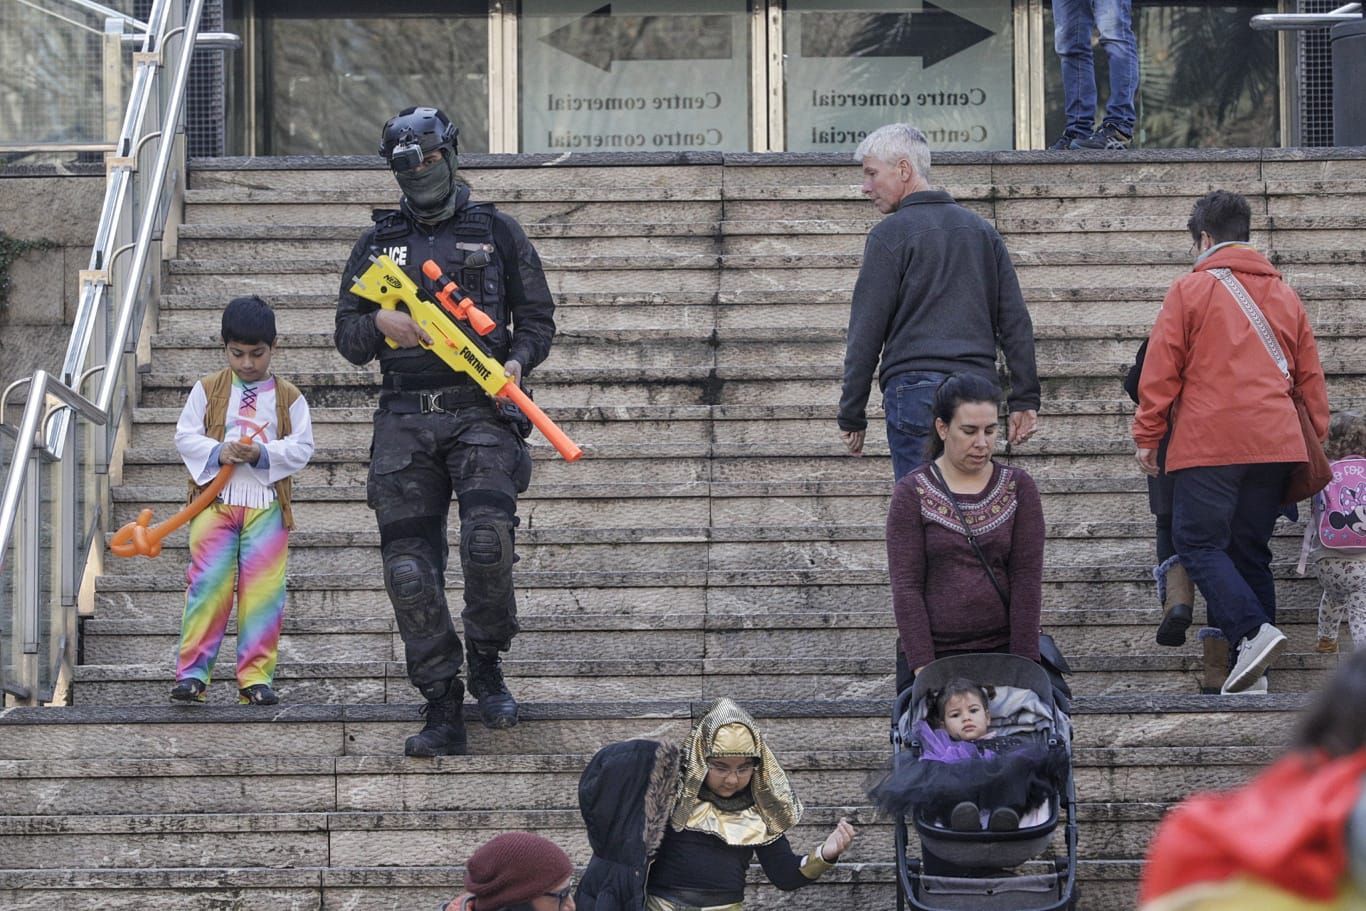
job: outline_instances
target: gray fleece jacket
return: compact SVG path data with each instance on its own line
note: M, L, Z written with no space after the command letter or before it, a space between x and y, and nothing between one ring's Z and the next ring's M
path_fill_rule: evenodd
M996 347L1003 349L1010 375L1009 407L1012 412L1038 409L1040 400L1032 324L1005 244L994 228L982 218L957 204L946 191L926 190L905 196L897 209L869 233L851 307L838 426L845 431L866 429L865 409L875 368L883 390L894 377L910 371L973 372L996 381Z

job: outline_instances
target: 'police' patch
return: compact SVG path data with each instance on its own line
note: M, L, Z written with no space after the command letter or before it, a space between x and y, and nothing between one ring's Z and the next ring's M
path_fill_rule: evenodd
M407 246L384 247L383 253L389 257L397 266L407 266L408 250Z

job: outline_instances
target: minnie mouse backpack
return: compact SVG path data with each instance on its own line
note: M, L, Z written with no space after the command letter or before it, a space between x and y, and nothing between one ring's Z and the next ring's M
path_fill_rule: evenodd
M1366 457L1350 456L1331 462L1332 480L1314 499L1314 511L1316 530L1322 547L1345 555L1366 554Z

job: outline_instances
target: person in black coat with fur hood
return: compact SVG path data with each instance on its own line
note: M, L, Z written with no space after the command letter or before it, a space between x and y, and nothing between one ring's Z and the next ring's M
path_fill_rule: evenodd
M691 908L742 911L745 875L755 855L776 887L789 891L809 884L834 865L856 834L843 818L823 843L804 856L794 854L784 833L799 821L803 807L751 717L731 701L723 698L697 723L683 749L665 742L641 739L608 745L593 757L580 779L579 801L593 855L574 896L579 911L680 911Z

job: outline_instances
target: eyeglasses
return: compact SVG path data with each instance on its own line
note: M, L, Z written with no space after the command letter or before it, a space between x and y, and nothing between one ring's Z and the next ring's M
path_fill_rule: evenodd
M709 760L707 766L709 770L725 777L733 775L739 778L750 774L754 772L758 766L758 762L751 762L743 764L737 767L731 767L723 763Z
M563 889L555 892L547 892L543 893L544 897L553 897L557 899L559 907L563 907L565 902L572 896L575 888L572 882Z

